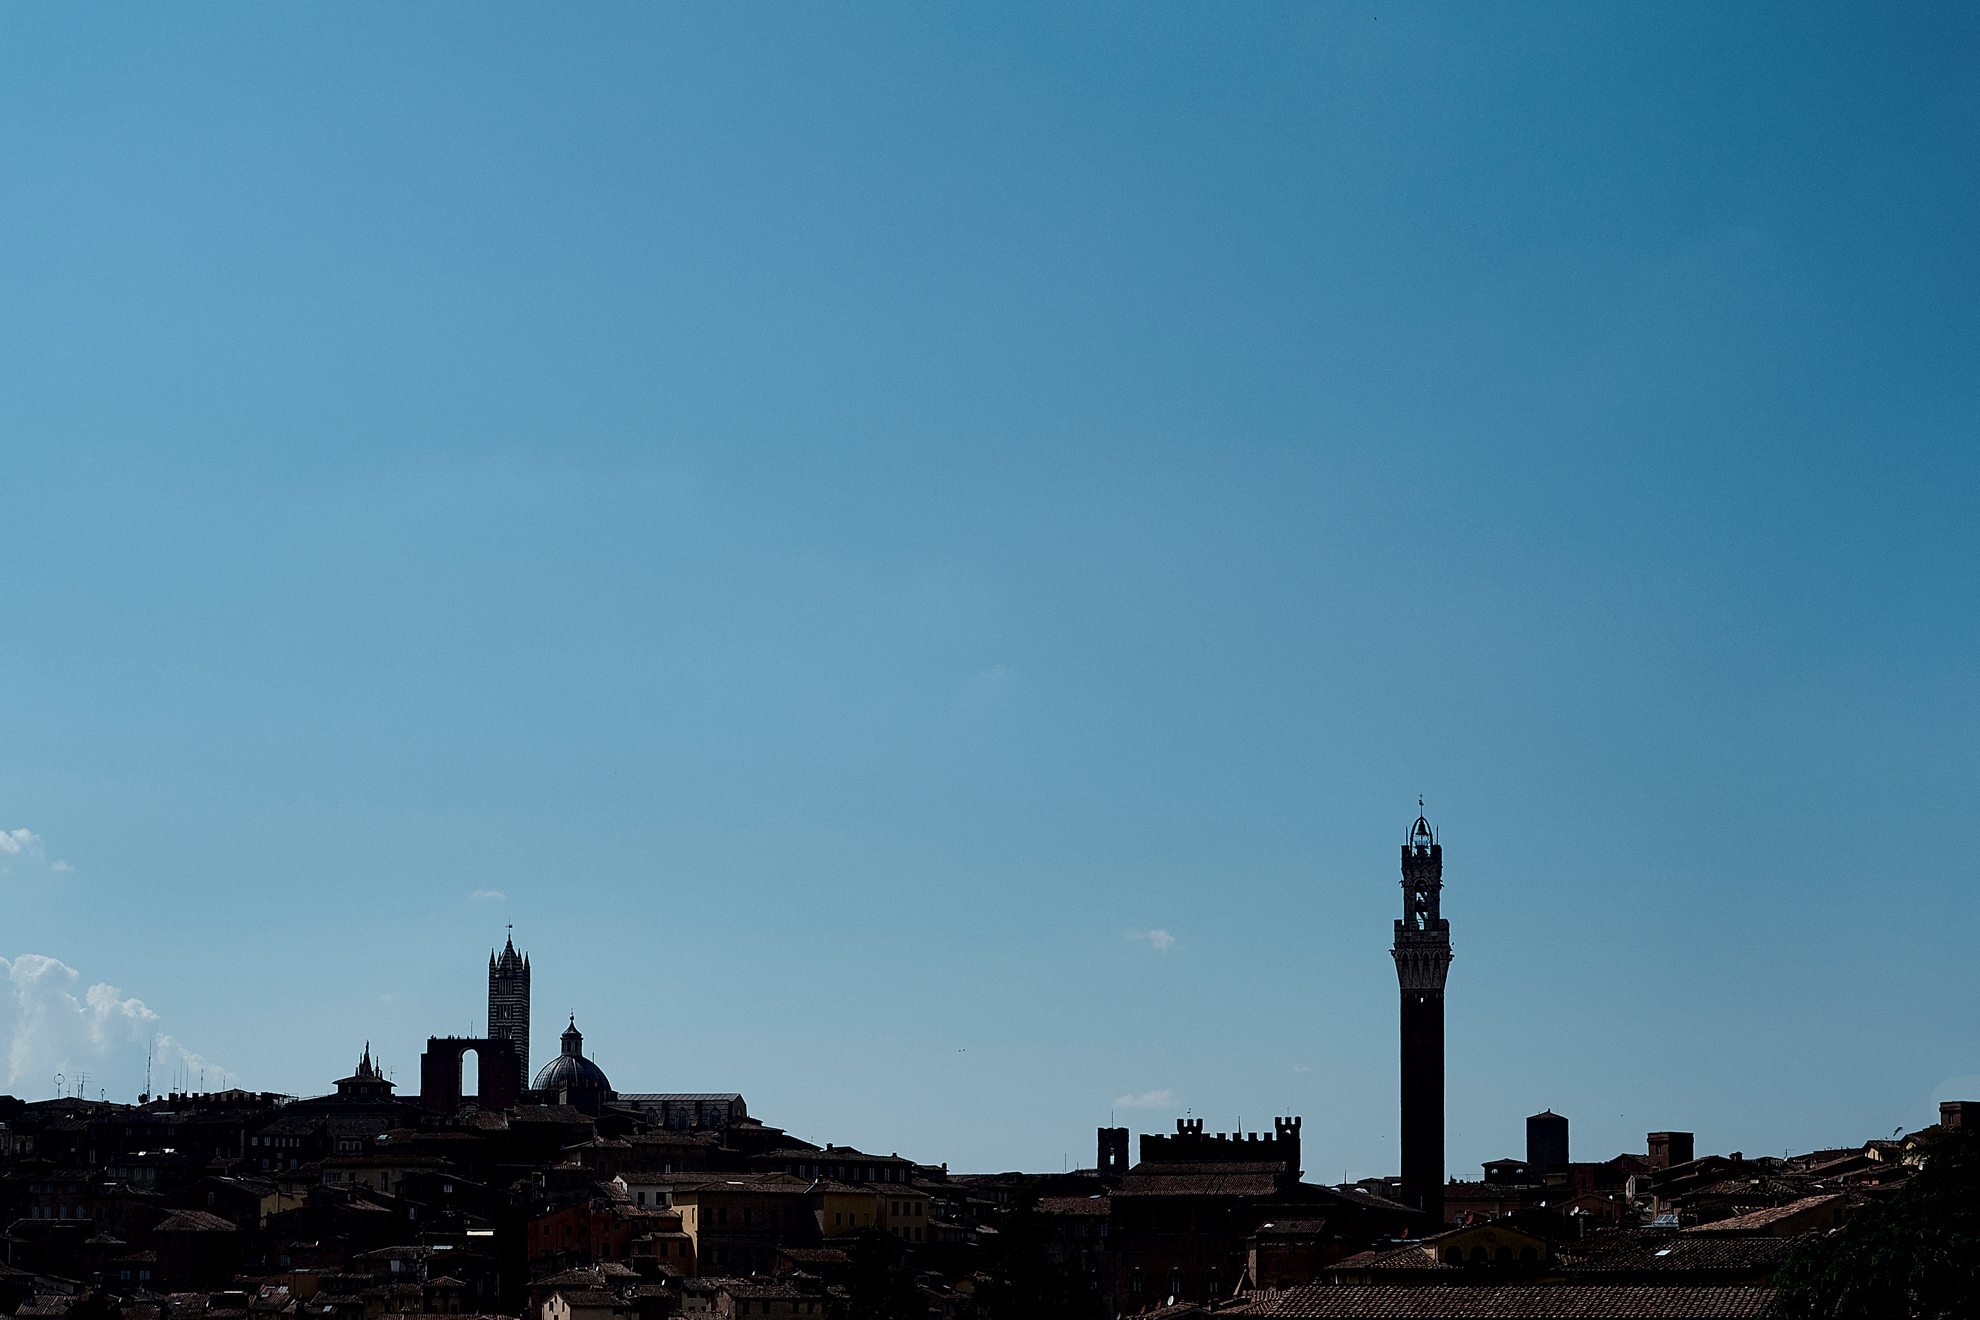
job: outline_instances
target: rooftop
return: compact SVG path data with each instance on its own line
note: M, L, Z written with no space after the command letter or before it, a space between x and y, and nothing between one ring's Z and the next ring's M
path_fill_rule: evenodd
M1774 1290L1760 1287L1563 1285L1505 1286L1426 1285L1402 1286L1307 1285L1290 1289L1251 1293L1243 1304L1217 1314L1296 1320L1763 1320L1771 1305Z

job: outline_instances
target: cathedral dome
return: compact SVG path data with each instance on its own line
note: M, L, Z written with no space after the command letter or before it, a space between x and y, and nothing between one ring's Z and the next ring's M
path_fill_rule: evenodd
M576 1092L586 1091L609 1093L611 1088L608 1078L596 1063L582 1055L582 1035L575 1026L574 1017L561 1038L562 1052L543 1066L534 1079L533 1089L541 1091L559 1091L567 1089Z

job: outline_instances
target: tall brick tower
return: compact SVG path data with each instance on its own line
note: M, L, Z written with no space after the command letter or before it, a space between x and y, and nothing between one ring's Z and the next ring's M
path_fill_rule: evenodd
M501 954L490 953L487 1034L490 1039L506 1039L513 1043L518 1060L521 1087L525 1089L529 1086L530 996L530 965L527 955L519 955L513 943L512 928Z
M1448 921L1440 916L1442 849L1421 810L1401 851L1404 918L1395 922L1393 955L1400 986L1400 1161L1403 1198L1425 1212L1433 1226L1443 1224L1444 1158L1444 988L1452 955Z

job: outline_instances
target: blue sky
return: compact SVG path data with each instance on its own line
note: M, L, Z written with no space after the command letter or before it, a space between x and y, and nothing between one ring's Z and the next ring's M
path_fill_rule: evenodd
M1934 1099L1980 1092L1973 986L1976 698L1977 18L1969 10L1824 6L1067 6L98 8L46 5L0 15L0 830L11 1090L45 1096L58 1069L129 1098L153 1034L172 1038L158 1069L307 1094L346 1072L366 1038L410 1090L424 1037L481 1023L486 955L511 920L535 964L538 1059L571 1009L621 1089L734 1089L795 1133L984 1169L1085 1163L1110 1112L1146 1131L1189 1111L1219 1129L1301 1112L1312 1176L1393 1170L1396 850L1422 793L1448 850L1451 1170L1519 1151L1528 1112L1570 1114L1578 1158L1640 1148L1645 1130L1689 1127L1714 1151L1854 1141L1930 1121Z

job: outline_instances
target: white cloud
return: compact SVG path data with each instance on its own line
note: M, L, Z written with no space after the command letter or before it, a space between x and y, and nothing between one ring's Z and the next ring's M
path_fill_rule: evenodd
M480 888L470 892L468 896L473 901L501 901L506 899L506 894L503 890L488 888Z
M1148 930L1132 930L1124 933L1124 938L1130 941L1146 941L1156 953L1166 954L1176 947L1177 940L1168 930L1159 928Z
M0 829L0 874L10 870L10 863L40 864L45 856L45 840L30 829L22 828ZM55 874L68 874L74 869L67 861L58 859L47 866L47 872Z
M231 1075L160 1031L161 1017L141 1001L102 981L85 986L78 971L57 959L33 953L0 959L0 1032L8 1042L6 1056L7 1085L18 1095L36 1097L53 1093L55 1074L63 1074L65 1090L72 1091L87 1073L89 1091L129 1100L143 1087L148 1051L156 1088L194 1084L202 1073L209 1089L234 1084Z
M25 856L37 859L42 853L42 841L40 837L26 828L17 828L12 830L0 830L0 855L9 856Z
M1173 1105L1173 1091L1167 1087L1134 1095L1125 1095L1115 1098L1114 1108L1143 1109L1151 1109L1169 1107Z

